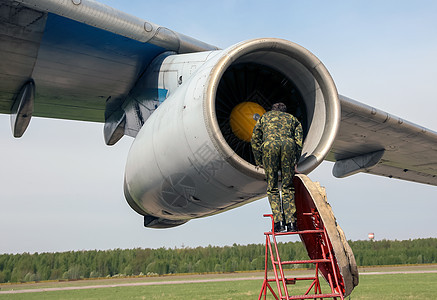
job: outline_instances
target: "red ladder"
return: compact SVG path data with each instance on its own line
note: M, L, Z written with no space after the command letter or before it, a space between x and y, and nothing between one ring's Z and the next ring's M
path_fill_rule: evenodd
M275 233L273 229L274 227L274 220L272 214L267 214L263 217L270 217L272 222L272 228L270 232L265 232L266 239L265 254L265 275L261 291L258 299L265 298L269 289L275 299L314 299L323 298L344 299L344 295L342 279L340 274L326 230L322 224L318 213L314 208L312 211L307 213L302 213L305 218L311 218L315 230L306 230L294 232L285 232ZM311 238L317 242L310 247L318 247L311 253L317 253L317 257L309 260L281 261L277 243L276 236L294 235L299 234L304 242L304 236L312 234ZM286 278L284 274L283 265L307 264L312 262L315 266L315 276ZM304 295L299 295L291 296L287 286L301 280L310 280L311 283ZM322 273L331 289L331 293L322 294L318 273L322 266L324 272ZM268 264L269 256L273 267L273 271L275 278L268 278ZM276 282L277 295L269 282ZM314 294L310 293L314 287ZM306 246L309 253L311 250ZM331 270L326 273L326 269Z

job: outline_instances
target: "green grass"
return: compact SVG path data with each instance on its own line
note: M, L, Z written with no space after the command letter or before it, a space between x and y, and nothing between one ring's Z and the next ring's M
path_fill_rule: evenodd
M350 299L436 299L437 295L437 273L426 273L424 274L404 274L382 275L372 275L360 276L360 283L353 292Z
M246 281L196 283L161 285L145 286L123 287L114 287L95 289L58 291L50 292L40 292L20 294L0 294L0 299L257 299L261 288L262 280L248 280ZM383 275L370 275L360 276L360 284L353 292L349 299L436 299L437 291L437 273L429 273L427 274L405 274ZM327 292L326 286L322 286L322 292ZM273 297L268 297L268 299L273 299Z

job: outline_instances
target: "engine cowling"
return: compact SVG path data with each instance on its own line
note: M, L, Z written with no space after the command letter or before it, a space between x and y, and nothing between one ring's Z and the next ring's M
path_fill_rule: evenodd
M166 54L158 58L148 71L160 87L168 91L167 98L146 121L133 142L127 161L125 175L125 195L130 206L145 217L145 226L158 228L177 226L191 219L215 214L264 197L266 189L264 171L255 167L247 131L253 128L251 110L256 110L253 116L260 115L259 111L269 110L272 104L278 101L286 103L289 111L299 118L303 125L305 138L298 171L308 174L321 163L330 150L339 126L340 108L336 87L326 68L314 55L304 48L289 41L267 38L246 41L222 50L180 55Z

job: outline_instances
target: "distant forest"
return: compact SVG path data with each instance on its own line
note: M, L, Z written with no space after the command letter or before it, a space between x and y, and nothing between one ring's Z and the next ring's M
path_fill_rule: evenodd
M239 245L235 244L231 246L219 247L211 246L205 247L172 249L168 248L150 249L132 249L124 250L120 249L101 251L74 251L57 253L11 254L0 254L0 283L66 279L72 279L122 276L141 275L158 275L178 273L232 272L237 271L264 270L264 264L265 244ZM387 240L375 241L350 241L358 266L412 264L437 263L437 238L432 238L401 241L391 241ZM308 258L305 248L301 242L291 242L287 243L280 243L281 259L286 260L299 260ZM301 267L312 267L312 265L304 265Z

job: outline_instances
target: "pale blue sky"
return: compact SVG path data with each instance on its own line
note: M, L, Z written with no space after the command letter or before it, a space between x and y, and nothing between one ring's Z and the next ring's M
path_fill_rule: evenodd
M0 115L1 170L0 211L0 253L9 253L145 247L155 248L168 247L246 244L264 242L263 232L268 228L268 223L261 215L270 211L268 203L265 199L216 216L191 221L179 227L164 230L148 229L142 226L142 218L127 205L123 195L123 179L124 165L132 139L126 136L114 147L105 146L102 135L103 125L99 124L34 118L22 139L14 139L10 131L9 116ZM243 40L258 37L279 37L301 44L319 57L329 70L341 94L381 109L437 131L437 96L435 90L437 83L437 2L433 1L156 1L137 1L105 0L106 4L171 29L221 47L226 47ZM362 174L343 179L336 179L331 175L332 163L323 163L309 178L320 181L327 189L328 197L338 221L350 240L366 239L369 232L375 232L376 239L404 239L437 236L434 222L437 209L436 187Z

